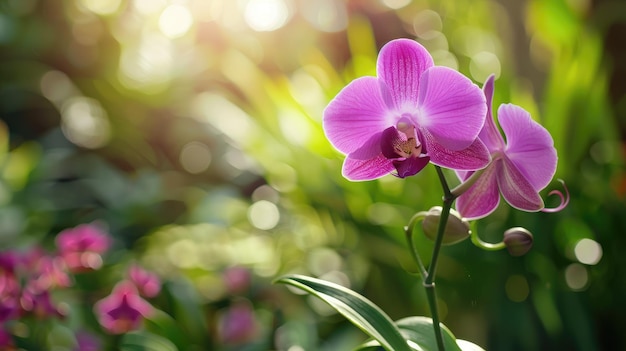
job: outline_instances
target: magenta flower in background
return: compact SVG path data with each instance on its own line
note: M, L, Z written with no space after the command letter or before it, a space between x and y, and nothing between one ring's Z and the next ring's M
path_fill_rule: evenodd
M49 317L53 317L64 318L68 312L65 309L61 308L54 304L51 298L49 290L40 290L35 281L30 281L23 290L20 300L20 306L25 313L31 314L40 319L45 319Z
M98 269L102 266L102 255L107 251L111 244L111 239L107 233L102 230L99 226L92 224L83 224L78 226L64 230L56 236L56 241L59 251L70 271L77 272Z
M160 291L161 287L161 282L157 275L144 269L136 264L132 264L129 268L128 273L129 280L133 283L138 290L139 294L146 297L153 297L157 295Z
M19 316L20 310L20 304L19 302L21 294L21 288L19 282L15 276L6 272L0 272L0 323L7 321Z
M61 257L45 256L41 256L37 262L33 264L32 281L40 290L45 290L58 287L62 288L71 286L72 282L66 271L66 266L64 261Z
M99 322L106 331L112 334L119 334L128 332L139 328L144 318L150 315L152 311L152 306L146 301L140 297L133 283L127 280L117 283L111 294L103 299L97 302L94 307L94 311Z
M4 327L0 327L0 350L10 351L13 350L17 350L15 349L13 341L12 336Z
M80 331L76 333L76 345L73 351L98 351L102 350L102 346L100 340L94 335L88 332L84 331Z
M475 170L485 167L489 161L489 152L477 137L484 123L486 109L485 98L480 89L467 78L455 70L446 67L434 66L432 58L425 48L413 40L399 39L388 43L381 49L377 63L377 77L361 77L351 82L331 101L324 112L323 125L327 137L334 147L346 155L342 173L347 179L355 181L376 179L394 171L402 178L416 174L430 162L443 167L462 170Z
M252 274L248 268L241 266L234 266L228 268L224 270L223 275L223 280L226 286L229 293L233 294L237 294L245 292L249 287L251 282L251 278Z
M520 107L512 104L501 104L498 110L498 121L506 137L506 141L499 132L492 115L492 103L494 88L494 78L492 74L487 80L483 88L487 101L488 110L487 119L479 137L491 152L492 161L475 183L457 199L456 207L463 217L470 219L482 218L493 212L498 206L500 199L500 193L511 206L518 209L530 212L544 210L544 203L538 192L548 185L555 173L557 164L557 154L553 144L553 139L547 130L532 119L529 113ZM459 178L464 182L473 172L456 171ZM565 201L557 210L565 206Z
M224 344L242 344L248 342L256 337L259 328L252 305L246 300L242 300L237 302L226 310L220 317L218 328L220 338Z

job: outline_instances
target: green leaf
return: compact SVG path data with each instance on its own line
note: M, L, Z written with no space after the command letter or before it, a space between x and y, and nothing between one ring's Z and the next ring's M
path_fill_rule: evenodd
M411 346L417 350L430 351L438 351L437 343L435 337L432 319L427 317L418 316L414 316L398 320L396 324L404 337L412 343ZM470 348L465 349L460 347L451 331L442 324L440 324L443 338L445 351L476 351ZM375 340L373 340L362 345L355 350L359 351L376 350L379 345Z
M132 332L124 335L120 343L120 351L178 351L175 345L167 339L151 333L139 331L141 332Z
M155 334L163 336L173 343L178 349L184 350L189 349L189 341L185 336L179 324L168 314L158 309L153 309L152 314L144 320L146 330Z
M485 351L484 349L479 346L475 344L465 340L457 339L457 343L461 349L463 351Z
M380 308L364 297L351 290L336 284L318 279L297 275L289 275L277 279L274 283L282 283L297 287L319 298L327 303L355 325L380 343L386 350L393 351L410 351L412 350L393 322Z

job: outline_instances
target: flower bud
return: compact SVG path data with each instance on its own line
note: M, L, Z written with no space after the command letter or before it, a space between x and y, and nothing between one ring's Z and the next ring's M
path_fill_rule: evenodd
M458 212L451 208L444 234L442 244L445 245L452 245L462 241L471 235L469 223L464 219L461 216ZM432 240L436 239L442 208L441 206L433 206L428 212L422 222L422 226L425 236Z
M507 249L512 256L521 256L527 253L531 248L533 244L533 235L526 229L522 227L514 227L505 231L503 241Z

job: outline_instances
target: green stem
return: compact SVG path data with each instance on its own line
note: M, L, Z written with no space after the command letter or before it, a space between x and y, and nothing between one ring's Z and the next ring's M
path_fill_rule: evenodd
M414 228L418 222L424 219L428 212L424 211L420 211L413 216L409 222L408 226L404 227L405 235L413 258L417 264L420 272L421 276L425 279L428 273L418 253L414 243L413 236L413 232Z
M488 251L495 251L500 250L506 248L505 242L493 243L489 243L482 240L479 236L477 229L476 220L471 225L471 240L474 245Z
M439 318L435 285L435 278L439 255L443 241L445 230L452 205L457 196L451 192L442 170L439 166L435 166L436 170L444 192L443 199L443 204L440 216L440 220L434 246L430 265L426 276L423 282L427 295L428 301L432 316L435 335L439 351L445 351Z

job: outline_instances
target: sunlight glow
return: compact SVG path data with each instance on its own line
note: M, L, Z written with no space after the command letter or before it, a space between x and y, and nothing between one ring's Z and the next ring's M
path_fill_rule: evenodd
M289 18L289 10L284 0L249 0L245 8L244 13L245 20L249 27L256 31L274 31L284 26Z
M411 0L382 0L383 4L390 8L391 9L399 9L408 5L409 3L410 5Z
M317 29L326 32L336 32L346 29L348 22L348 13L346 8L346 4L342 1L326 0L318 0L314 1L301 2L301 10L304 17L308 21Z
M106 112L97 100L84 97L75 97L66 101L63 105L61 110L62 122L61 128L64 135L72 142L77 145L87 148L96 148L104 146L109 140L110 136L110 127Z
M598 263L602 257L603 252L600 244L594 240L585 238L577 242L574 249L575 256L578 261L584 264L590 265L594 265Z
M115 13L118 9L121 3L121 0L80 0L80 4L82 5L90 11L96 14L101 15L109 15Z
M161 10L166 4L166 0L133 0L133 7L139 12L143 15L149 15Z
M120 56L120 63L118 73L118 78L122 84L131 89L145 89L150 86L166 83L171 79L172 71L174 63L173 54L174 49L170 40L158 34L144 36L138 46L129 46L124 48Z
M180 37L186 34L193 24L193 19L189 9L184 6L175 4L169 6L164 10L159 18L159 28L164 35L172 39Z

